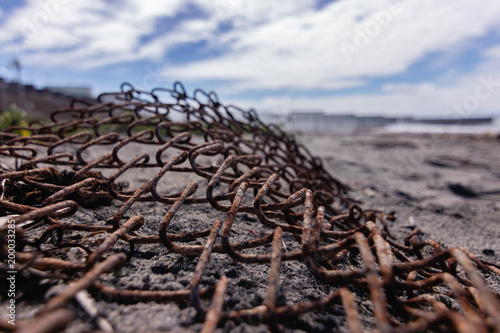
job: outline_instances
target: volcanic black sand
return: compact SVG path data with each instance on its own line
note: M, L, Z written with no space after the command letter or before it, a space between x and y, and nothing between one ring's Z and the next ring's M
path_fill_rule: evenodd
M446 245L465 247L482 259L498 263L500 259L500 220L500 141L492 136L366 133L351 134L299 135L296 139L307 146L313 154L322 158L325 168L335 177L350 187L349 197L360 201L363 208L395 213L396 220L388 223L390 232L401 244L404 235L418 227L424 232L424 236ZM161 244L139 245L133 259L117 273L103 275L100 281L122 289L174 290L188 288L198 257L173 255ZM203 321L197 318L195 309L187 302L121 304L96 295L97 307L117 332L134 332L155 330L181 332L188 330L200 331ZM201 286L214 285L223 274L231 279L224 302L233 309L243 309L262 304L267 288L269 265L252 265L237 263L224 254L213 254ZM324 297L336 289L336 285L317 281L301 262L282 262L279 304L295 303ZM342 308L335 305L324 310L306 314L286 321L283 328L296 332L326 332L347 330ZM177 228L199 230L211 225L216 218L224 218L225 214L203 205L182 207L171 225L171 233ZM133 206L128 215L142 214L146 221L140 232L153 234L158 232L158 222L169 208L156 202ZM41 305L29 305L29 293L53 295L66 287L62 284L47 284L46 289L24 287L25 301L18 302L18 320L30 319ZM102 223L121 206L122 202L114 202L109 206L93 209L81 209L71 218L82 223ZM236 241L264 233L264 229L253 216L238 220L232 239ZM256 318L254 322L228 321L218 332L267 332L267 326ZM357 300L365 329L374 327L368 295L360 295ZM191 180L179 173L165 181L164 186L170 189L183 189ZM67 332L79 332L95 328L94 324L84 321L85 314L80 313L79 318L67 327ZM134 174L125 178L130 188L136 188L151 176L146 174ZM283 239L287 250L299 249L299 245L290 234ZM499 279L487 278L487 282L494 291L500 292ZM121 242L112 250L128 252L128 244ZM81 253L71 250L67 255L69 260L77 260ZM105 235L88 235L98 240Z
M465 247L483 259L496 262L500 262L500 158L500 141L496 135L423 134L369 133L367 134L346 135L303 136L299 139L308 146L313 154L323 158L326 169L351 187L351 196L362 201L365 208L395 211L397 219L389 228L398 239L417 226L427 237L447 245Z

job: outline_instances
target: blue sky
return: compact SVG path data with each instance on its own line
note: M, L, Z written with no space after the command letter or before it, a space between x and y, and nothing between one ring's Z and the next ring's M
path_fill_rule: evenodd
M266 113L287 113L295 111L320 111L336 113L378 114L403 116L466 117L500 114L500 0L340 0L336 1L314 0L90 0L86 1L48 0L0 1L0 77L15 79L15 73L10 65L15 57L22 62L22 80L40 87L59 85L90 86L95 94L115 90L126 80L139 89L148 90L158 86L169 87L179 79L191 91L198 87L216 91L223 102L232 103Z

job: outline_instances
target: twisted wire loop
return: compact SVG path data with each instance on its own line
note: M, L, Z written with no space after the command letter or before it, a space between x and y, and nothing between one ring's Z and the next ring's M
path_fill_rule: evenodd
M1 173L0 214L4 217L0 226L0 253L3 275L10 270L17 270L19 279L35 285L47 280L64 280L64 290L47 301L32 318L11 326L2 319L0 326L6 331L49 332L79 319L73 301L83 299L83 291L118 303L190 301L197 314L192 323L203 322L202 332L212 332L229 320L237 324L259 321L275 332L291 327L290 320L308 312L334 311L352 333L374 328L381 332L419 332L423 331L500 332L500 307L497 294L488 288L484 276L499 279L500 265L480 260L463 248L447 248L430 240L423 240L418 229L409 234L401 245L390 238L385 219L394 217L378 211L366 211L346 195L348 188L326 171L321 161L279 127L262 123L256 113L221 104L215 93L196 90L193 97L188 95L181 83L176 83L172 90L159 88L149 92L135 90L130 84L123 84L121 92L101 94L95 104L74 101L69 108L53 111L50 123L34 123L21 129L29 131L29 136L18 135L14 127L0 134ZM137 258L138 249L149 244L173 256L200 256L188 287L176 290L130 289L111 285L105 274L117 274ZM203 282L215 253L229 261L269 267L265 297L261 303L245 308L231 306L227 301L227 294L237 281L237 273L220 272L216 284ZM311 278L323 284L327 291L323 297L295 302L282 301L286 290L282 287L285 262L309 270ZM9 268L9 228L6 221L10 219L15 221L16 265ZM152 204L165 207L163 218L150 217L140 211ZM102 313L94 312L93 328L111 327ZM89 212L108 206L106 217L94 219ZM209 220L202 224L193 222L202 210ZM184 209L188 214L183 224L176 221ZM30 297L41 304L44 292ZM67 255L70 250L80 253L79 259ZM241 227L243 219L252 229Z

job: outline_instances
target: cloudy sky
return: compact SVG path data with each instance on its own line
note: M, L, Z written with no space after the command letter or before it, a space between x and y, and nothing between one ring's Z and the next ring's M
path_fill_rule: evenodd
M466 117L500 114L500 1L496 0L278 0L80 0L28 0L20 1L0 0L0 76L12 79L16 76L11 64L15 57L23 64L22 80L40 87L47 85L89 85L95 94L116 90L123 81L130 81L136 88L148 90L158 86L171 87L176 80L181 80L191 92L196 87L217 91L222 101L255 108L262 112L320 111L338 113L401 115L432 115L436 117Z

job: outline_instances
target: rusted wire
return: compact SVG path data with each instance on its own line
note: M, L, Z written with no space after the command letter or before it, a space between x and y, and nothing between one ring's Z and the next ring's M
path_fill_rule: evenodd
M2 157L1 182L0 216L16 221L16 268L26 278L65 278L66 289L42 306L44 295L36 295L40 312L30 321L20 323L16 331L45 332L64 327L80 312L65 309L79 292L87 291L119 303L190 301L197 313L192 323L204 322L202 332L212 332L227 320L239 323L257 318L274 332L293 327L290 320L308 312L318 312L335 306L343 309L345 324L351 332L362 332L368 320L381 332L461 331L500 332L500 306L497 295L486 286L484 274L500 277L499 264L482 261L464 248L448 248L428 239L417 229L403 239L403 245L392 239L385 220L394 218L392 214L362 208L346 195L347 187L328 173L320 161L291 135L260 121L255 112L223 105L214 93L197 90L191 98L181 84L177 82L172 89L155 89L150 92L138 91L124 83L121 92L101 94L95 104L74 101L69 108L53 111L50 123L38 123L24 128L32 134L24 137L11 130L0 133L0 153ZM100 281L106 272L118 276L123 266L140 259L134 249L145 244L155 244L177 258L200 256L188 288L175 290L124 289L110 285L110 280ZM233 308L225 299L239 279L220 272L219 281L208 285L203 279L216 255L232 262L270 267L264 302L248 308ZM321 299L282 304L282 271L285 262L299 266L305 263L311 277L330 287ZM0 257L5 269L8 261L8 228L5 223L0 226ZM181 223L175 220L183 213L203 219L208 211L218 215L207 219L197 231L185 217ZM140 212L151 203L165 206L166 212L160 220ZM81 207L97 210L113 201L118 208L106 208L106 216L97 219L88 215L89 210L79 211ZM68 258L68 249L82 253L79 260ZM119 245L129 243L130 250L126 256ZM455 302L453 307L441 300L452 297ZM126 185L130 176L136 189ZM169 95L169 101L161 101L164 94Z

